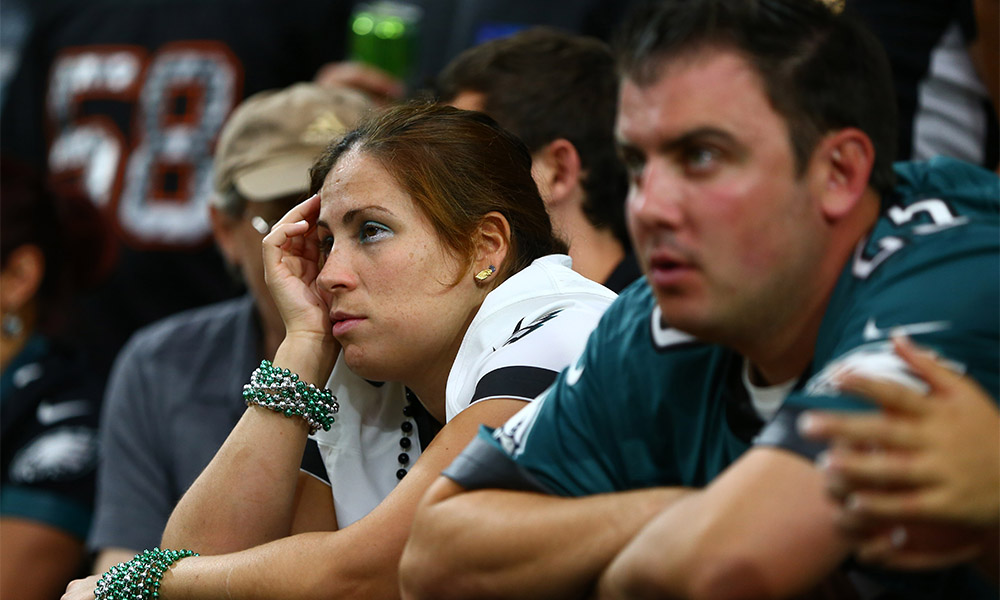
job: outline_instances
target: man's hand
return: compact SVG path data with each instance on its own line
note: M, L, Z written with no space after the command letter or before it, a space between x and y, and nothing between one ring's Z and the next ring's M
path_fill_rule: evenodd
M403 83L389 74L375 67L359 62L332 62L324 65L318 70L314 78L314 82L322 86L341 87L349 87L365 93L378 105L386 105L402 99L405 94L405 87Z
M1000 414L993 400L977 383L952 371L933 355L916 347L904 337L893 340L897 352L930 389L925 393L898 383L845 374L840 381L841 390L871 400L883 409L877 413L805 413L799 425L804 436L832 442L829 451L818 461L826 474L828 492L841 502L839 525L862 539L857 552L860 559L900 568L929 568L962 562L978 554L987 539L994 537L1000 515Z

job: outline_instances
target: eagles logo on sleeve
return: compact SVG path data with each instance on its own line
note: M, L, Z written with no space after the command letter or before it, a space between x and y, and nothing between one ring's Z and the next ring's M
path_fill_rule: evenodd
M493 431L493 436L500 444L503 449L510 457L515 458L521 454L527 441L527 437L534 423L540 408L550 392L546 391L515 414L502 426Z
M928 385L911 372L905 362L894 352L891 342L887 341L857 347L830 363L808 381L803 392L809 396L836 396L841 394L836 380L840 375L848 372L859 375L901 383L925 393ZM965 365L949 360L946 365L957 373L965 373Z

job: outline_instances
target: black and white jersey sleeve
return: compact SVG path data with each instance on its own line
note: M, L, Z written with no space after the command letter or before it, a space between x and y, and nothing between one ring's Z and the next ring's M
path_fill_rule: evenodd
M550 386L561 371L577 359L605 310L615 298L614 294L602 286L584 279L566 267L554 271L561 279L551 294L535 294L531 300L486 303L470 326L449 376L447 388L447 420L452 418L470 405L483 400L505 398L531 401ZM487 301L517 296L517 289L528 282L518 280L520 273L493 291Z

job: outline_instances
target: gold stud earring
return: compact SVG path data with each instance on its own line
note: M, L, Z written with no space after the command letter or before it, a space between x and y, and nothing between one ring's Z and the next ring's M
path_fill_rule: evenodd
M475 275L475 279L480 282L484 281L490 277L494 273L496 269L494 265L490 265L490 266L482 270Z

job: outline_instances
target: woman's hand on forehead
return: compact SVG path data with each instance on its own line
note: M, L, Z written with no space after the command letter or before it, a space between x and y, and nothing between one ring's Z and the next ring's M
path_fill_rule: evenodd
M286 329L286 336L299 333L318 338L332 337L327 304L318 293L316 282L320 269L320 251L315 237L316 223L319 214L320 198L317 194L297 205L276 224L262 242L265 276L265 280L282 316Z

